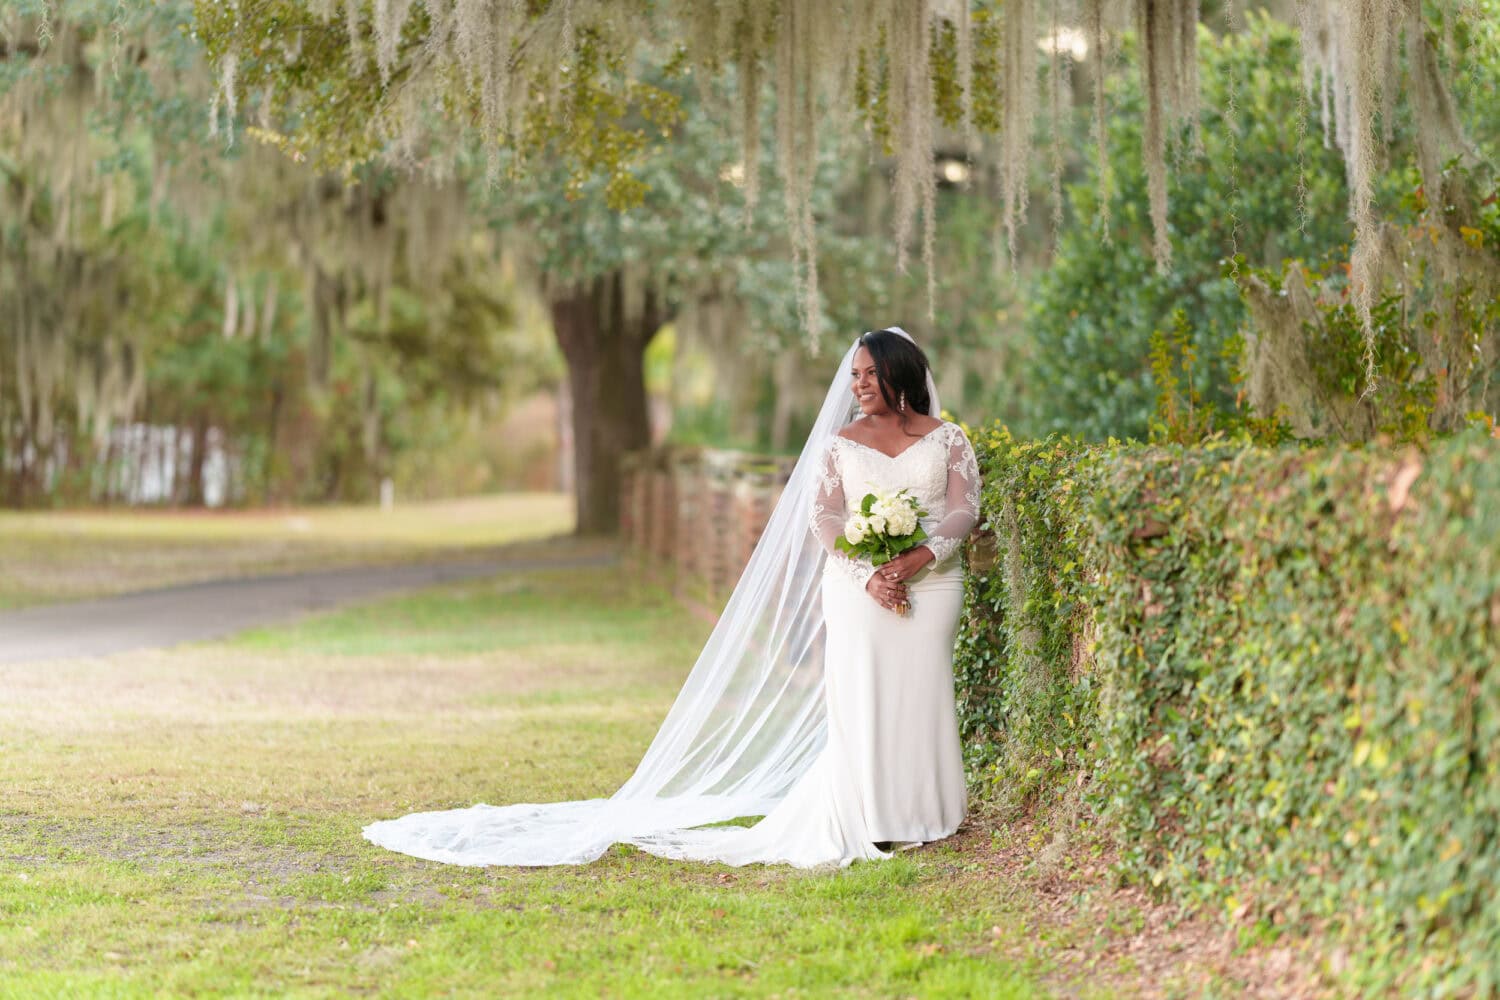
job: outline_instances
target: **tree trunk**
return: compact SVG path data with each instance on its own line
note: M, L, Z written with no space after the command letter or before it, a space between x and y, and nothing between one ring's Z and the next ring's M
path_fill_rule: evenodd
M619 530L621 454L650 446L650 430L644 376L644 350L665 319L655 292L647 292L639 315L626 315L623 272L617 271L584 284L552 290L548 297L555 335L567 363L574 443L574 493L577 505L577 534L584 535L614 534Z
M191 437L191 463L188 470L187 503L195 507L206 507L206 495L204 477L208 446L209 422L207 414L200 411L194 424Z
M273 382L271 388L271 401L267 411L266 429L264 435L266 447L261 460L260 475L260 495L257 502L269 505L277 495L274 486L275 465L274 458L278 446L279 424L284 394L282 378L277 377ZM249 472L247 468L246 479L246 502L249 503Z

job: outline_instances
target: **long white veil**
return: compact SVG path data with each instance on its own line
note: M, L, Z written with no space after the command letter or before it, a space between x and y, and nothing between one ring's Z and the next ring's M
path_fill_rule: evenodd
M857 412L847 379L858 340L844 353L807 440L766 527L721 616L654 739L632 777L610 798L556 803L488 806L414 814L366 826L363 835L377 845L426 859L462 865L538 866L583 863L596 859L614 843L648 844L670 831L769 812L813 762L825 742L821 576L825 553L808 526L825 448ZM929 371L930 415L941 412Z

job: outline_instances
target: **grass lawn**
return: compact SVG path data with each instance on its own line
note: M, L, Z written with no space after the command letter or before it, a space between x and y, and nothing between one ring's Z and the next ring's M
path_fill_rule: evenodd
M547 869L464 869L420 861L372 847L358 835L364 823L418 809L608 795L630 774L708 631L657 588L638 586L621 566L581 573L549 569L423 592L213 644L41 665L0 665L0 997L123 997L169 995L608 996L1049 996L1245 996L1223 961L1194 961L1195 943L1151 936L1161 914L1115 898L1081 916L1066 907L1075 889L1058 870L1039 891L995 861L1003 855L1033 857L1043 845L1006 829L975 829L917 852L832 873L671 863L620 847L590 866Z
M0 512L0 609L44 602L87 597L232 576L346 566L444 559L569 532L573 525L572 500L562 493L523 493L404 504L385 512L374 506L241 511L164 510Z

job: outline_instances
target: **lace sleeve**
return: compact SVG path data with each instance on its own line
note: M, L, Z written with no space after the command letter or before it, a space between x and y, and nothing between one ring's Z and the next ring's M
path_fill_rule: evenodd
M860 588L864 589L875 568L869 561L851 557L835 548L835 540L842 534L846 518L846 503L842 481L837 465L834 445L830 444L825 454L811 513L810 529L825 550L831 563Z
M977 523L980 492L980 475L974 451L963 430L954 424L948 435L948 474L946 498L946 514L940 522L929 530L929 537L925 544L934 554L934 564L940 563L954 553Z

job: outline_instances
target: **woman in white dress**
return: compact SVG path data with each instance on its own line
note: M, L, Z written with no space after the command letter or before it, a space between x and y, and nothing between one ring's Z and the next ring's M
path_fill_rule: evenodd
M954 833L965 816L966 794L953 691L952 652L964 591L957 551L978 520L979 478L974 452L960 427L937 419L938 404L926 357L904 331L893 328L865 334L849 349L801 457L745 573L671 711L633 777L612 798L540 805L487 806L414 814L365 827L366 839L394 850L448 863L534 865L586 862L619 841L665 857L742 865L759 862L809 867L885 857L896 847L938 840ZM878 568L839 552L833 544L867 492L909 490L923 507L927 541ZM703 825L755 814L765 817L752 827Z
M760 861L805 866L883 857L895 845L916 845L952 835L966 814L966 791L953 688L952 656L964 584L956 551L977 520L979 476L973 452L962 429L928 414L927 361L915 343L888 330L863 335L851 361L850 389L862 414L828 443L809 526L827 553L821 587L827 641L824 661L828 733L823 753L785 799L755 827L676 835L665 845L646 844L645 849L675 857L709 859L737 865ZM834 544L867 492L910 490L928 514L921 519L928 541L880 567L840 553Z

